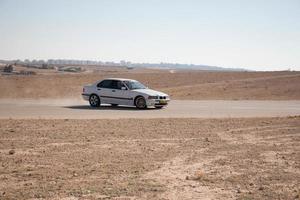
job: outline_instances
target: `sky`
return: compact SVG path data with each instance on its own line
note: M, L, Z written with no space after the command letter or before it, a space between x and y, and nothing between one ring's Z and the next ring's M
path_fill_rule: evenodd
M300 70L300 0L125 0L8 0L0 0L0 59L77 59L109 61L117 61L124 60L134 62L141 62L158 63L163 62L176 63L199 64L226 67L240 67L249 69L266 71L273 70Z

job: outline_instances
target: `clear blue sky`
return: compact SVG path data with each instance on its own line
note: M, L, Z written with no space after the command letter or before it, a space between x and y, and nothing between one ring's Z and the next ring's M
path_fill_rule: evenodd
M242 67L258 70L280 70L290 68L300 71L300 0L93 0L0 0L0 59L49 59L53 58L80 59L111 61L129 60L135 62L165 62L203 64L227 67Z

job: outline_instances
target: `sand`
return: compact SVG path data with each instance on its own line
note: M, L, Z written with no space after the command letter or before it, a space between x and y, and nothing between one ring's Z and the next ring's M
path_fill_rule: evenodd
M133 119L111 120L0 120L0 199L160 199L293 199L299 197L300 169L300 117L295 117L283 118L213 119Z
M94 73L88 71L80 74L59 73L54 70L35 70L37 75L28 76L12 75L0 75L0 154L0 199L61 199L65 200L94 199L165 199L244 199L299 199L300 191L300 122L299 111L300 89L300 72L223 72L177 71L141 69L128 70L123 68L103 68ZM150 87L170 94L173 100L169 107L161 110L152 109L141 111L131 108L116 108L106 107L98 109L92 109L81 101L82 86L107 77L120 77L137 79Z
M192 71L181 71L174 73L165 70L147 71L129 71L125 72L116 70L117 71L106 71L95 73L67 74L41 74L30 76L0 76L0 98L30 98L34 99L39 98L54 98L58 99L63 98L73 98L80 99L83 85L90 84L108 77L119 77L136 79L140 81L151 88L159 90L169 94L172 99L193 100L300 100L300 72L214 72Z

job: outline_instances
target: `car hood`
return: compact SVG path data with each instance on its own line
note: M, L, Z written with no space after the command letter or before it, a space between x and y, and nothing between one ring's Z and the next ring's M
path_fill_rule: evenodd
M168 96L168 95L162 92L156 91L157 90L147 89L134 89L136 90L132 90L134 91L145 94L151 96Z

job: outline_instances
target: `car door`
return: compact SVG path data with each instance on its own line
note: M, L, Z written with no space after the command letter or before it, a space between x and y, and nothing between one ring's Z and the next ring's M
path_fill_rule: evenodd
M126 105L130 105L132 99L129 94L130 92L127 88L122 81L117 80L113 80L112 82L112 86L111 97L113 100L115 104Z
M112 85L112 81L114 80L104 80L102 81L101 82L97 84L97 95L100 97L101 103L108 104L115 104L113 100L115 99L111 98L112 96L112 89L113 91Z

